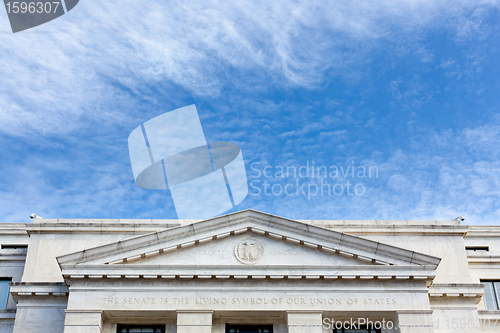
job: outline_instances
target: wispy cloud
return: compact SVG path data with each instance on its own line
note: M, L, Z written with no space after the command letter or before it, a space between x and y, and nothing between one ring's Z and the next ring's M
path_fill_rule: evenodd
M463 86L478 96L486 84L466 81L485 70L484 49L465 46L460 59L452 55L442 56L425 41L429 35L448 34L448 41L459 47L486 39L491 29L488 19L499 6L499 1L406 0L402 1L254 1L173 1L87 0L63 17L29 31L10 35L6 13L1 11L0 88L1 189L2 220L22 221L37 208L36 214L62 217L148 217L172 211L167 194L145 192L134 185L126 150L126 137L137 125L158 114L195 102L204 106L200 115L209 140L231 140L241 144L247 161L259 161L264 165L282 164L299 166L307 160L326 165L344 163L355 156L362 164L379 166L380 177L369 182L366 195L355 199L344 197L304 201L300 198L248 198L246 206L296 218L356 218L363 216L386 218L448 218L456 213L485 221L494 221L497 210L498 160L499 127L470 125L466 130L424 128L417 140L417 134L401 135L383 147L374 145L372 141L390 131L398 131L401 124L389 122L398 116L384 109L390 106L413 114L435 101L436 90L454 90L453 84ZM412 69L421 65L427 71L440 71L449 81L436 88L434 79ZM379 67L391 77L385 82L377 82L369 71ZM371 104L366 95L387 94L387 104ZM339 93L317 96L317 91L340 91L340 86L347 87ZM410 69L406 73L390 72L398 66ZM408 54L418 64L405 64ZM369 80L364 90L355 88Z
M75 130L87 115L104 121L110 117L118 119L124 116L122 109L132 104L136 96L151 98L150 90L154 84L167 91L178 85L196 96L217 96L229 82L225 73L232 68L268 78L280 84L312 87L323 82L326 74L353 76L357 66L377 46L376 41L410 37L421 34L430 29L444 26L454 31L457 38L470 38L483 34L481 20L487 15L484 8L498 7L498 1L383 1L379 2L359 1L324 2L316 1L233 2L215 1L204 2L190 1L149 1L147 5L135 1L121 0L117 1L84 1L78 8L59 19L35 29L49 33L2 34L3 47L0 52L2 85L0 99L1 131L14 135L30 135L34 129L43 133L59 133ZM9 30L6 15L2 12L0 25Z

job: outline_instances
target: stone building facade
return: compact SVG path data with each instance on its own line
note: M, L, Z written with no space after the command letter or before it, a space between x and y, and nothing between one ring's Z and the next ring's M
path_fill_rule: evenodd
M459 221L398 221L292 220L250 210L202 221L180 220L132 220L36 219L26 224L0 223L0 333L130 333L134 332L155 333L254 333L295 333L358 332L363 333L500 332L500 226L462 226Z

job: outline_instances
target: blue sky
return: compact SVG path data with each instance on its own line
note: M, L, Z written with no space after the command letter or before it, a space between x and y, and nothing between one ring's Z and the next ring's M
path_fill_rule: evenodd
M170 110L196 103L207 141L230 141L241 145L251 194L233 210L250 208L295 219L413 219L450 220L462 214L470 224L498 224L500 220L500 98L499 1L404 0L400 1L261 1L170 1L84 0L69 13L47 24L12 35L5 10L0 10L0 222L28 222L31 212L47 218L178 218L169 191L144 190L135 185L126 142L131 131L145 121ZM331 168L376 167L377 176L361 178L347 175L322 180L332 186L349 182L363 190L363 195L307 195L307 187L321 186L320 179L309 177L266 177L258 172L267 166L275 171L281 166L299 168L310 164ZM264 180L278 192L288 184L306 187L306 195L264 194Z

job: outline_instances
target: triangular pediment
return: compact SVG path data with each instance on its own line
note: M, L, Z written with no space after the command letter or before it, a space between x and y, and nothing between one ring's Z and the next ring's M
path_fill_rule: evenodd
M256 268L267 270L272 269L306 267L330 271L336 267L356 267L370 271L374 269L395 269L399 266L401 270L409 272L424 270L428 272L436 269L441 259L427 255L324 228L251 210L247 210L228 215L149 234L62 256L57 259L63 271L74 272L80 269L104 271L104 267L116 270L127 270L133 266L156 267L158 271L200 269L206 267L205 271L210 273L211 267L216 266L221 270L240 267L245 270Z
M156 255L127 261L124 265L212 265L216 266L231 265L265 265L269 266L286 265L299 265L303 266L314 265L340 266L357 265L375 265L371 260L363 260L352 256L326 252L316 247L311 247L287 241L280 238L266 236L251 231L246 232L228 237L190 246L186 248L176 249Z

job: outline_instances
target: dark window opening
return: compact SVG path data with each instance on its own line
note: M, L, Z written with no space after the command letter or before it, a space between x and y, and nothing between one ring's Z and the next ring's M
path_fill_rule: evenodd
M381 329L377 329L365 326L358 326L357 328L351 327L353 328L345 328L337 329L333 329L333 333L381 333Z
M226 325L226 333L273 333L273 326L271 325Z
M489 251L489 247L487 246L467 246L466 249L466 251L481 252L487 252Z
M165 333L165 325L118 325L117 332L118 333Z
M1 248L2 249L27 249L28 247L29 246L24 244L10 245L3 245L2 243Z

